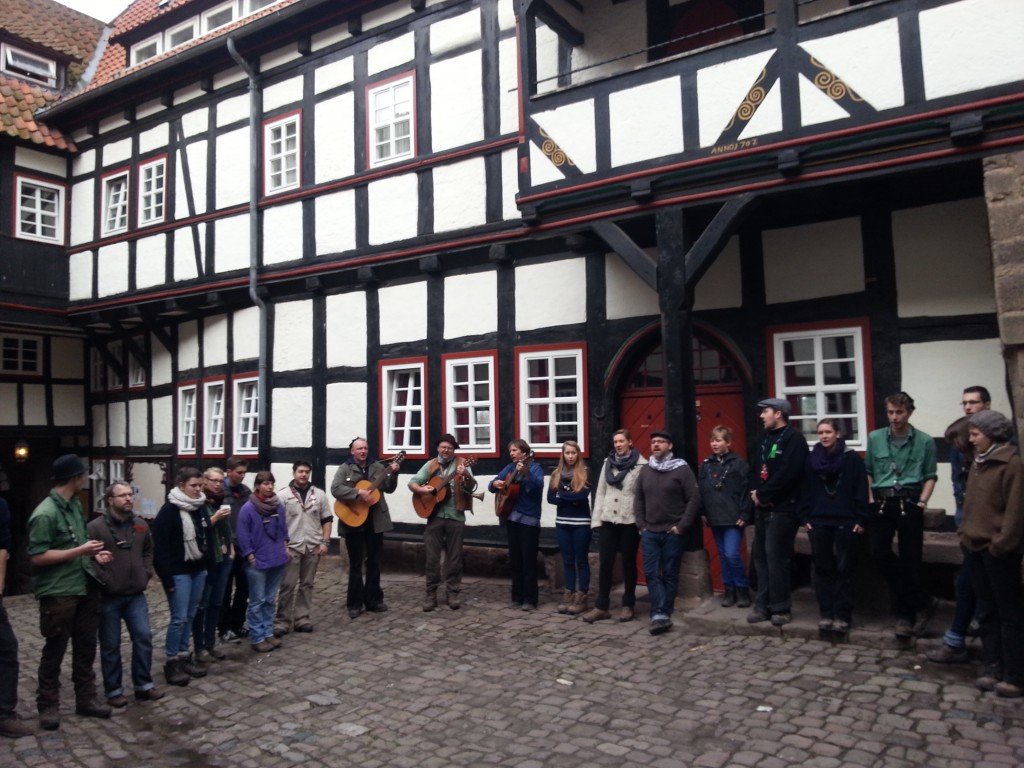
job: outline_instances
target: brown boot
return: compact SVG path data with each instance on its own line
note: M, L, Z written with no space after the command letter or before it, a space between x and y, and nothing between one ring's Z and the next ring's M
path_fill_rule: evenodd
M436 593L427 592L423 606L423 612L431 612L438 606Z
M557 608L557 612L561 614L566 614L570 612L570 609L573 604L575 594L572 590L564 589L562 599Z
M587 611L589 607L587 593L581 591L574 594L574 598L567 612L569 615L576 616L581 614Z
M601 609L596 607L579 616L582 620L588 623L592 623L597 621L606 620L611 618L611 613L606 609Z
M625 622L632 621L635 617L635 612L633 606L627 606L623 605L621 609L619 618L619 622Z

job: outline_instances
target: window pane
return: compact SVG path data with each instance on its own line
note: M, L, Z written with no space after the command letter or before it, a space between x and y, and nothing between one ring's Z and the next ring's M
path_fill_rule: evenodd
M832 363L825 363L823 367L824 382L826 385L849 384L856 384L856 365L852 362Z
M799 365L787 365L785 368L785 386L789 387L802 386L813 386L815 383L814 370L814 366L810 364L801 364Z
M799 362L812 361L814 358L814 343L812 339L796 339L784 341L784 358L785 362Z
M559 358L555 358L555 376L576 376L576 357L561 357Z
M848 359L854 357L855 353L853 336L834 336L822 338L822 352L823 358L827 360L840 359Z

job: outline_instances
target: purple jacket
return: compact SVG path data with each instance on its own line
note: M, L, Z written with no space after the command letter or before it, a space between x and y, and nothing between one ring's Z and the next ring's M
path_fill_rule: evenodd
M236 534L241 555L246 558L251 554L255 555L254 567L259 570L265 570L286 564L289 558L285 548L289 537L284 506L279 503L277 514L269 517L262 517L251 501L247 501L240 509Z

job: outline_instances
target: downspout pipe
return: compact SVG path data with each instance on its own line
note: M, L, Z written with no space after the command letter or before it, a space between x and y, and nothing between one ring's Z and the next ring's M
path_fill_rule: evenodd
M258 212L259 184L259 157L260 121L262 111L258 77L238 51L234 40L230 35L226 41L228 52L241 69L248 79L248 86L250 109L249 121L250 145L249 233L250 239L249 280L249 296L259 312L258 407L258 449L260 457L264 458L267 450L266 405L269 393L267 378L268 364L268 314L266 305L258 293L258 237L259 233Z

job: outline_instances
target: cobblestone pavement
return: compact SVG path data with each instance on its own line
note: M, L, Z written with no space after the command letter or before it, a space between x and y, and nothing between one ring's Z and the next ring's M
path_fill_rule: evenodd
M75 716L70 681L65 678L62 728L13 741L0 738L0 766L197 766L413 766L425 768L452 766L651 766L655 768L739 766L924 766L931 768L974 768L1024 765L1024 703L980 693L972 686L976 668L926 666L919 653L857 644L834 644L775 629L749 636L714 631L706 616L697 634L682 614L669 634L652 638L644 621L586 623L556 614L550 596L532 613L507 609L507 582L483 579L466 580L464 609L421 612L422 580L411 573L386 575L385 592L390 612L349 619L345 614L339 562L331 557L321 570L315 605L316 632L285 637L281 650L254 655L245 644L226 644L229 659L212 665L210 674L185 688L165 686L157 660L154 677L167 695L161 702L132 703L105 721ZM34 727L34 678L41 645L36 603L29 595L4 600L21 644L20 710ZM148 593L160 648L168 612L160 589Z

